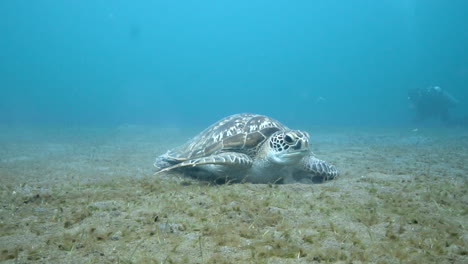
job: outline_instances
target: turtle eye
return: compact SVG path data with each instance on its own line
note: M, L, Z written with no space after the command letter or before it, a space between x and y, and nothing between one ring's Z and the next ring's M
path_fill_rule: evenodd
M287 143L293 143L293 141L294 141L292 137L288 135L286 135L284 139Z

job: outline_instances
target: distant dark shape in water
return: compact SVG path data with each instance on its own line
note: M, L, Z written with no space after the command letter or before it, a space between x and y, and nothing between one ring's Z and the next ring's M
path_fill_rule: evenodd
M291 130L279 122L269 117L255 114L244 113L230 116L215 123L190 140L185 144L171 150L157 158L154 164L159 173L170 171L175 171L186 174L192 177L219 183L226 182L285 183L300 181L319 182L335 178L339 173L334 166L316 158L311 152L309 146L309 136L307 132L296 130Z
M451 95L447 92L441 88L437 86L430 86L432 87L413 89L408 92L408 98L415 113L415 117L414 121L418 123L428 119L438 119L442 121L445 125L450 125L454 122L450 114L450 109L456 107L458 101Z
M129 30L129 34L130 38L134 39L138 39L139 38L141 34L141 30L140 26L136 25L131 25Z
M464 115L466 116L461 117L459 121L455 124L460 127L468 128L468 115Z

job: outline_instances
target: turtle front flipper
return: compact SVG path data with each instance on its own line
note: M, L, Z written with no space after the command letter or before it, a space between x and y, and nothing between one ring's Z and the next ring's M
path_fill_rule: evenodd
M204 157L197 158L184 161L175 165L164 168L154 173L157 174L179 168L186 167L194 167L202 165L215 165L230 166L235 167L241 169L246 169L251 167L254 161L247 155L242 153L230 152L224 152L226 153L221 153Z
M326 162L322 160L318 159L312 155L311 155L304 157L301 162L302 164L302 169L307 173L308 173L311 178L321 178L321 180L330 180L335 178L339 174L338 171L335 166L331 165Z

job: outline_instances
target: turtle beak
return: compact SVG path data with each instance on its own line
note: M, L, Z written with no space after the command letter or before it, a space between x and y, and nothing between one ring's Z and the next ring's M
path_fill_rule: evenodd
M307 140L303 138L302 138L297 141L296 145L292 146L292 149L299 151L308 151L309 149L309 147L308 140Z
M292 147L293 149L300 150L303 144L302 145L302 140L298 140L296 145Z

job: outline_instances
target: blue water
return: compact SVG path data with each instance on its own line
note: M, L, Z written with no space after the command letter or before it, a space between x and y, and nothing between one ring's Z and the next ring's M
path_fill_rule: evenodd
M409 124L411 119L406 92L412 88L439 85L461 101L453 115L468 114L468 30L468 1L462 0L340 0L288 0L253 0L155 1L92 0L68 1L46 0L5 0L0 2L0 122L8 124L56 124L73 125L90 124L109 125L126 123L159 125L208 124L230 114L244 112L267 114L287 124L344 125L396 126Z

